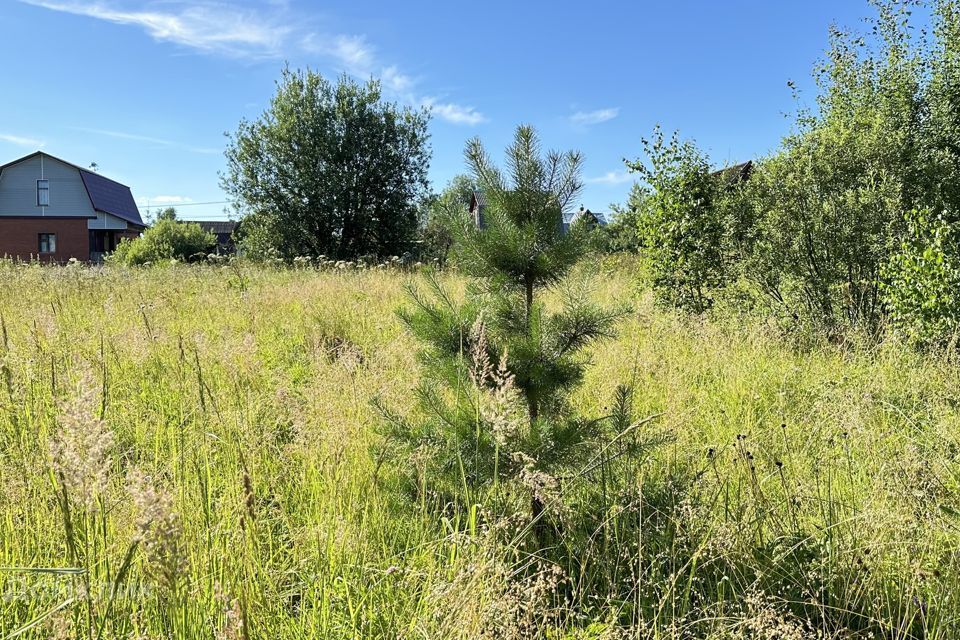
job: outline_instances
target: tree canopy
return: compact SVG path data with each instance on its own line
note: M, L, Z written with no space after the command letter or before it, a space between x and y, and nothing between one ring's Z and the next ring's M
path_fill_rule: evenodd
M417 229L417 204L426 192L429 156L427 111L401 107L383 99L378 81L360 84L343 75L334 85L313 70L295 71L286 68L278 82L277 91L268 109L254 121L243 120L230 138L226 153L227 169L220 182L244 216L244 247L250 256L274 254L286 259L304 255L349 259L360 257L398 255L408 249Z

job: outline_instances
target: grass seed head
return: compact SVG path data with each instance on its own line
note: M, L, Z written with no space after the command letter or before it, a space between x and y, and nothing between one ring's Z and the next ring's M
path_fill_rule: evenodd
M97 389L88 376L82 383L80 393L65 405L57 421L57 430L50 444L50 451L53 470L60 479L71 498L88 509L96 508L97 499L105 492L108 485L113 461L111 454L115 442L113 434L95 414Z
M183 544L183 530L179 515L173 510L173 500L169 493L156 488L151 478L138 470L130 473L129 488L138 511L135 538L140 544L147 559L149 570L161 585L173 590L188 570L187 558Z

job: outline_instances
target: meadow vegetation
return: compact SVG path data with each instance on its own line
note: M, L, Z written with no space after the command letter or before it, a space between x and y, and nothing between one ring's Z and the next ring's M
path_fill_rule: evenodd
M427 114L383 102L378 83L329 82L312 72L285 71L270 109L232 136L224 185L243 215L239 257L206 256L215 238L167 216L100 266L0 263L0 638L242 638L733 639L960 638L960 448L957 285L960 281L960 102L960 11L955 0L877 0L870 34L835 31L818 76L817 108L799 110L796 129L768 159L719 171L693 143L656 130L630 168L641 179L614 223L603 229L564 220L583 188L580 153L543 151L532 127L520 126L501 166L475 138L464 152L471 176L456 178L439 196L426 194ZM913 33L916 8L923 9L931 30ZM369 142L391 139L389 154Z
M616 338L588 345L589 367L569 403L582 416L608 416L620 382L630 382L629 411L643 418L619 440L598 442L570 477L540 478L551 534L534 545L525 485L472 485L454 494L429 442L398 460L379 404L410 420L426 417L413 392L424 375L416 342L394 312L408 303L407 284L425 285L424 275L395 269L275 269L245 265L176 265L145 270L4 264L0 266L0 635L29 638L211 638L299 637L462 638L950 638L958 636L960 488L958 484L958 371L951 355L924 355L889 341L840 346L785 337L772 322L740 315L685 318L655 306L642 262L624 257L581 265L572 277L591 276L590 300L604 307L632 304ZM458 301L467 293L462 275L435 276ZM556 290L546 293L545 306L560 309ZM637 438L659 444L628 447Z

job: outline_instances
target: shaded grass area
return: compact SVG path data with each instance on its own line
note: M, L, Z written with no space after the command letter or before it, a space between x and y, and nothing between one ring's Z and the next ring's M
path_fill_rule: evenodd
M402 461L388 455L371 398L410 413L419 373L414 345L394 316L410 275L392 271L274 271L243 267L174 267L139 271L0 265L0 594L0 637L63 637L700 638L949 638L958 636L960 487L958 483L958 369L944 357L915 355L894 345L796 347L761 322L738 317L691 322L656 308L630 261L596 265L594 296L606 303L632 301L635 311L622 325L619 339L595 346L587 379L573 401L586 415L602 415L618 383L631 380L636 414L661 414L637 435L668 434L670 442L635 456L597 442L598 462L563 484L550 516L553 535L545 548L532 549L521 534L530 523L524 500L506 490L448 501L431 476L428 453Z

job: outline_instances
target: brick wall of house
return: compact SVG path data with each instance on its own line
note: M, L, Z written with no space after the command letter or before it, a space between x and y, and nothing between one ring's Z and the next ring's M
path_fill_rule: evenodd
M0 256L26 260L33 259L56 262L65 262L72 258L85 261L90 259L88 223L87 218L23 218L1 217L0 222ZM56 252L51 254L38 255L39 245L39 237L41 233L56 233Z

